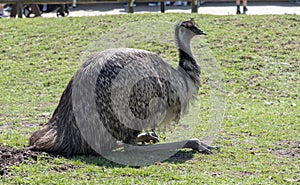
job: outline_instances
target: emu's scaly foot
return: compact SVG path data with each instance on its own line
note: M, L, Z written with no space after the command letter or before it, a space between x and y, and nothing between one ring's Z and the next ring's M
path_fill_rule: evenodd
M142 142L143 144L148 143L155 143L159 142L159 138L157 134L153 131L149 132L142 133L138 135L137 140L138 142Z
M212 150L219 150L219 147L215 146L211 146L201 142L200 141L199 139L191 139L185 144L184 148L190 148L194 150L195 151L196 151L206 154L212 154Z
M195 151L201 152L202 153L209 154L213 153L210 151L213 149L218 149L218 147L214 146L210 146L205 144L201 142L197 139L189 139L191 140L186 140L175 142L158 144L142 145L137 144L135 145L125 145L124 147L126 151L140 151L147 152L164 151L177 150L183 148L187 148L192 149ZM142 141L150 141L146 138L152 135L148 133L146 133L139 137L140 139L145 138L147 139ZM153 138L151 137L150 137L151 139Z

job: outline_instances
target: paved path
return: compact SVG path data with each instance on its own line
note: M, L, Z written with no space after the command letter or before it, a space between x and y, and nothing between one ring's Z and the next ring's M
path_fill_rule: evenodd
M122 4L115 3L113 4L106 4L102 3L100 4L89 4L79 5L75 8L70 10L70 17L83 16L91 16L113 14L127 14L127 7ZM300 4L292 3L254 3L248 2L248 14L251 15L276 14L295 14L300 15ZM236 8L234 3L207 3L200 6L198 10L199 14L227 15L236 14ZM141 13L152 12L160 13L160 6L152 7L147 6L145 3L141 4L138 3L134 9L135 13ZM178 12L191 13L191 6L166 6L166 13L174 12ZM41 17L56 17L56 13L44 13Z

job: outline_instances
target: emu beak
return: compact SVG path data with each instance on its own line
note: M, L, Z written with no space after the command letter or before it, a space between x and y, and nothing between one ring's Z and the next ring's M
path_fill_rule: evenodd
M193 32L197 35L208 35L206 33L197 27L194 27L194 28Z
M198 31L197 35L207 35L205 32L199 29L199 33Z

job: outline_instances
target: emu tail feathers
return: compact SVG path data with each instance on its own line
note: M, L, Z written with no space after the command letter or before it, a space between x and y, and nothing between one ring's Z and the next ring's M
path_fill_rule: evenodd
M34 147L34 149L42 151L53 152L55 152L55 148L57 138L57 130L54 128L48 125L46 125L46 126L39 130L34 132L30 138L29 141L29 145Z

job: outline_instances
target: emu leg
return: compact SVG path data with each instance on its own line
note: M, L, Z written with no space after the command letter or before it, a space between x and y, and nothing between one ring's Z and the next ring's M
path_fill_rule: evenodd
M210 150L214 149L218 149L218 147L214 146L210 146L205 144L201 142L197 139L189 139L191 140L186 140L177 142L160 144L150 145L125 145L125 150L128 151L136 151L151 152L167 150L177 150L183 148L189 148L199 152L207 154L211 154L213 152Z

